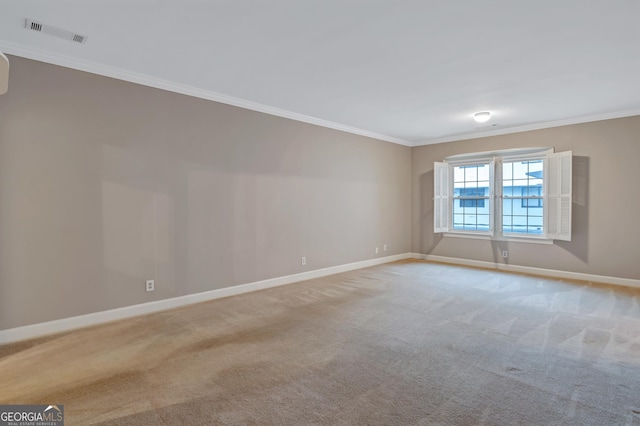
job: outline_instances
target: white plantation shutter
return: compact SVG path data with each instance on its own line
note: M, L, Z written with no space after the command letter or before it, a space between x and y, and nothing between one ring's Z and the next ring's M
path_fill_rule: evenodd
M548 173L546 173L547 187L547 192L544 203L545 203L547 222L547 238L551 239L571 241L572 189L572 151L548 154Z
M449 167L448 163L436 162L434 164L434 233L441 233L449 231L449 200L450 196L449 191Z

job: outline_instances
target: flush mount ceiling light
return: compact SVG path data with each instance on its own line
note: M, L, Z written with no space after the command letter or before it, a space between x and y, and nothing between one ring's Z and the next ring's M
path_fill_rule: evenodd
M488 121L491 117L491 113L487 111L483 111L485 112L478 112L474 114L474 120L479 123L483 123Z

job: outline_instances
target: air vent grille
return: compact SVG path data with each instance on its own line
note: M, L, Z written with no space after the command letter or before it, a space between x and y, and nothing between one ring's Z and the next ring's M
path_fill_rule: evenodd
M87 36L63 29L28 19L25 19L25 27L26 29L38 32L66 40L83 44L87 42Z
M42 24L35 22L32 21L30 27L30 29L36 31L41 32L42 30Z

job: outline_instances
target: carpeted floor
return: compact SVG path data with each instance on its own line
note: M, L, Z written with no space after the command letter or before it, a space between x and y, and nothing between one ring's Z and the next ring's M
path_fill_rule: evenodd
M640 290L562 281L416 261L405 261L388 264L47 337L0 347L0 404L64 404L67 424L179 425L239 424L294 425L310 424L423 425L640 425Z

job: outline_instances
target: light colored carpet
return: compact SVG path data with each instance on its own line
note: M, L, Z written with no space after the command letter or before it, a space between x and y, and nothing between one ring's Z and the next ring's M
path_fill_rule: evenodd
M317 424L420 425L615 425L640 424L640 290L577 283L416 261L403 261L314 280L0 347L0 403L64 404L67 424L191 424L263 424L286 425Z

